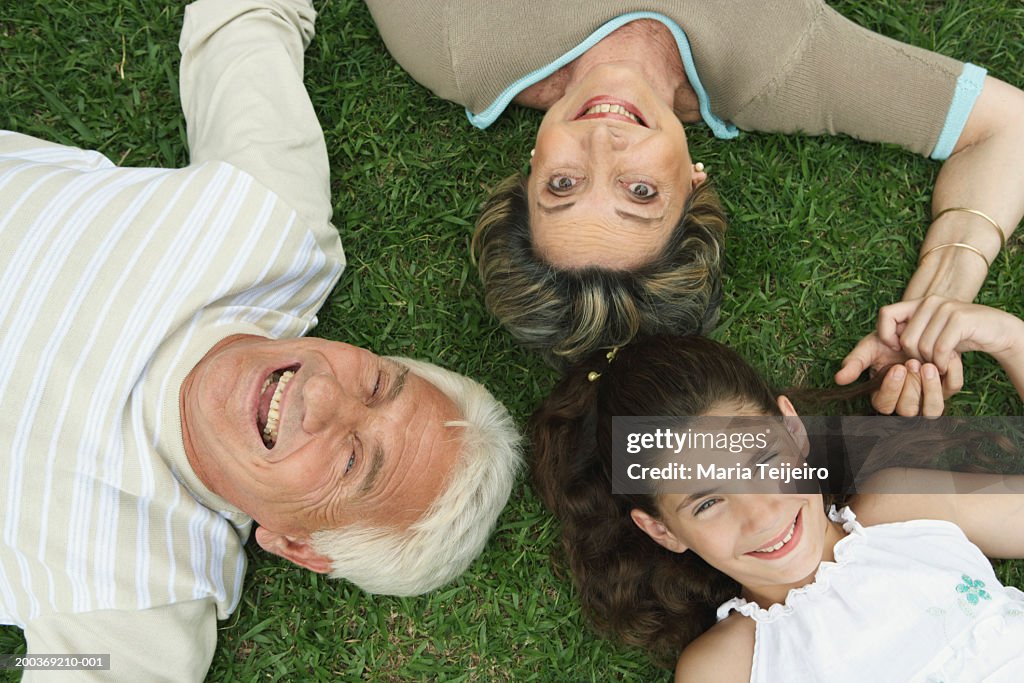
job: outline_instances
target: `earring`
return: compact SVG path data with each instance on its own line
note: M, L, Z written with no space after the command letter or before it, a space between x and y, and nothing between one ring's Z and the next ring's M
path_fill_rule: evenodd
M694 170L698 172L702 172L705 171L705 167L703 163L699 162L697 162L694 166Z
M530 150L530 157L533 158L535 154L535 148Z

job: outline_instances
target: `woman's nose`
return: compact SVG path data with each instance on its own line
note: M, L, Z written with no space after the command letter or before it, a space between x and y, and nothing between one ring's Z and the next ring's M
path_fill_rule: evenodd
M303 386L302 395L305 411L303 416L302 425L304 431L311 434L320 432L326 427L342 419L354 418L361 406L357 401L352 400L332 375L324 373L311 376Z
M619 130L611 126L599 122L593 129L591 133L592 145L599 150L605 150L610 149L616 151L622 151L628 146L629 142L626 136Z

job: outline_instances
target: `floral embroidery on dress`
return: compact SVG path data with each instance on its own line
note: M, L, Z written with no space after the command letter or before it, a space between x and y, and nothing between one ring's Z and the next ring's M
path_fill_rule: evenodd
M973 618L975 615L975 607L983 600L991 600L991 595L985 589L985 583L980 580L976 580L964 573L961 577L961 583L954 588L960 596L958 600L958 605L963 613L968 616Z
M992 596L984 589L985 583L980 580L973 580L968 574L962 574L962 583L956 586L956 591L964 595L965 599L972 605L978 604L979 599L990 600Z

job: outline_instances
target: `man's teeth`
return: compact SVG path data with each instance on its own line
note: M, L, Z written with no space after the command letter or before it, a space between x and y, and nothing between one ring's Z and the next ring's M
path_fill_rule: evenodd
M265 391L276 378L277 384L270 405L266 423L262 431L262 437L265 444L269 447L273 446L276 441L278 434L278 427L280 416L280 403L284 388L296 372L288 370L280 374L274 373L269 377L265 381L261 391Z
M791 540L794 533L796 521L792 525L784 538L777 543L769 547L762 548L754 551L760 553L767 553L776 551L780 549Z
M625 116L637 123L643 125L641 120L637 116L630 112L623 106L615 104L600 104L587 109L583 115L587 115L599 113L612 113Z

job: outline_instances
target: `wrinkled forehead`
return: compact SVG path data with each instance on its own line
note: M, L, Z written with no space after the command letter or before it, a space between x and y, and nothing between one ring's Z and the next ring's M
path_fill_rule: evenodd
M405 404L394 426L397 432L395 446L399 451L393 461L384 491L389 507L393 512L391 522L404 528L418 520L446 489L456 471L464 450L464 429L461 425L462 416L455 402L427 380L409 371L406 380L407 385L403 398Z

